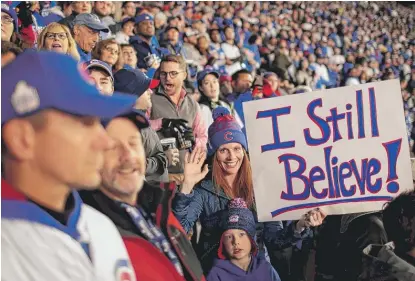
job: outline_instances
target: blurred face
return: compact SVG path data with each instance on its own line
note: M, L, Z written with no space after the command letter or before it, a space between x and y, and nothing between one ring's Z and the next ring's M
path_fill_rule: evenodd
M165 93L170 96L180 93L183 85L184 80L185 80L187 75L185 70L181 69L178 63L174 62L162 62L160 68L160 76L161 84L163 88Z
M227 175L236 175L238 172L243 162L244 156L244 151L242 145L238 143L229 143L220 146L217 151L216 154L217 159L221 167L223 172Z
M269 76L266 80L270 83L272 91L274 92L278 89L279 83L279 78L274 75Z
M13 31L14 27L13 20L14 19L7 14L8 13L1 12L1 40L8 41L10 41Z
M68 53L69 43L68 37L64 29L58 26L53 26L55 27L50 28L46 34L45 33L44 48L47 50L65 54Z
M81 117L68 114L55 110L45 110L44 114L46 121L46 125L35 134L33 142L33 163L38 170L42 172L44 177L53 179L56 183L60 183L79 188L95 188L100 184L101 180L100 172L104 163L104 151L111 148L113 143L106 133L100 122L100 118L90 117Z
M133 47L123 47L122 49L123 59L125 63L133 68L136 68L137 66L137 59L136 52Z
M144 94L139 97L136 102L135 108L138 109L143 110L147 110L151 108L152 107L152 103L151 99L152 91L151 89L147 89Z
M110 76L105 72L101 70L94 69L90 71L90 78L93 83L102 95L112 95L114 91L113 81L112 80Z
M223 233L222 239L224 248L230 260L240 260L246 258L250 255L252 248L250 239L246 231L238 229L229 229Z
M179 32L175 29L174 28L167 31L169 32L166 33L166 37L169 42L173 44L177 44L179 40Z
M84 13L91 13L92 9L91 2L89 1L76 1L72 3L72 10L79 14Z
M203 92L210 100L217 101L219 97L220 90L219 79L213 74L208 74L204 79L201 84L201 88Z
M99 16L103 17L107 16L111 14L112 5L110 1L98 1L94 2L94 7L95 13Z
M96 31L86 26L82 25L76 25L74 28L74 38L76 42L80 47L83 50L88 53L92 51L99 39L99 31Z
M233 28L227 28L225 31L225 38L228 40L234 40L235 36L235 32L234 32Z
M221 41L220 32L216 30L214 31L212 31L211 36L211 40L215 43L220 43Z
M237 80L233 82L233 88L236 93L243 93L247 91L251 86L253 82L253 80L252 75L251 75L247 73L243 73L238 75L238 79Z
M108 44L102 49L101 54L101 60L107 63L111 66L115 65L116 61L117 62L119 55L119 48L117 44Z
M144 36L149 37L153 36L155 33L155 31L154 22L150 20L146 20L138 24L138 32L139 34Z
M207 50L209 46L209 43L206 37L200 37L198 40L198 49L201 50Z
M131 121L125 118L115 118L110 122L106 128L108 134L115 142L114 148L105 151L104 163L104 167L102 171L102 186L105 191L113 195L117 198L125 199L130 198L135 198L142 187L145 175L146 161L141 135L136 125Z
M130 17L134 17L136 13L136 8L134 2L128 2L123 9L124 14Z
M125 23L122 29L123 29L123 32L129 36L133 36L134 34L133 35L134 26L134 22L132 21L127 21L129 22Z

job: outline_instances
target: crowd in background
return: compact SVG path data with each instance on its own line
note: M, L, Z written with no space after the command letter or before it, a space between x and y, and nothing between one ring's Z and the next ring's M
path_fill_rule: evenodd
M105 153L100 190L79 192L83 202L109 217L119 231L128 253L137 280L203 280L205 274L208 281L225 280L405 280L415 279L415 220L413 192L400 197L383 212L327 216L319 208L309 211L297 221L258 223L245 130L243 103L251 100L271 98L397 78L400 83L410 147L415 143L415 7L394 2L201 2L181 1L164 2L60 1L22 2L2 1L2 69L18 80L17 65L23 61L50 62L50 67L41 63L37 67L65 75L66 69L58 69L59 60L70 69L76 64L80 74L77 80L68 74L68 84L84 83L115 103L119 92L135 96L129 115L112 114L115 119L104 124L107 134L117 142L118 148ZM168 195L154 191L159 182L175 182L178 190L163 185ZM89 115L83 111L57 104L56 109L72 114ZM129 141L128 130L140 132L140 141ZM10 101L18 115L8 116L2 123L21 116L15 101ZM22 71L23 80L30 76L29 67ZM66 220L46 210L64 225ZM47 57L52 52L66 55L61 57ZM137 127L129 128L127 122L133 122ZM13 167L9 155L9 171ZM129 119L124 125L119 119ZM146 262L155 268L146 267Z

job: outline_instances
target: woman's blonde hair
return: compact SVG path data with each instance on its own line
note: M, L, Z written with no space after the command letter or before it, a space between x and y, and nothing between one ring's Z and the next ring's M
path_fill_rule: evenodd
M245 150L244 151L244 155L242 163L239 169L238 174L236 178L235 187L229 186L226 181L223 170L217 158L216 152L213 159L212 172L213 181L218 193L222 187L225 194L230 198L243 198L247 204L249 208L255 208L254 203L254 196L252 174L250 163L249 159Z
M67 54L73 57L76 61L80 61L80 55L77 49L75 40L74 40L68 27L59 23L54 22L52 23L51 23L43 29L38 38L38 49L41 50L45 50L45 47L46 35L49 31L51 29L55 27L59 27L63 29L67 36L68 42L68 49Z
M95 59L102 60L101 57L103 49L110 45L114 44L117 45L118 51L118 58L114 65L111 66L116 70L118 70L122 68L124 64L121 47L115 40L116 39L107 39L105 40L99 41L95 47L92 51L92 58Z

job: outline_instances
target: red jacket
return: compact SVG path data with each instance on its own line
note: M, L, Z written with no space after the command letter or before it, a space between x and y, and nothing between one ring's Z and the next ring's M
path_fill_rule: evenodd
M155 215L155 223L162 231L168 239L175 252L180 260L184 273L184 277L178 274L176 269L168 258L158 249L144 238L140 234L128 214L115 202L99 191L84 191L80 193L83 201L108 216L118 228L126 246L128 252L138 281L206 281L200 263L185 232L171 211L171 202L174 195L175 186L172 182L168 187L161 184L162 189L145 185L140 192L138 200L138 204L142 207L149 213Z

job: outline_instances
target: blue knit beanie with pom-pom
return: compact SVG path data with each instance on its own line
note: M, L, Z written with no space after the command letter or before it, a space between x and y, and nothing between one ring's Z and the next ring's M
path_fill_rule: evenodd
M224 144L231 143L240 143L247 151L247 143L246 138L241 128L230 112L226 107L219 106L214 109L212 114L214 121L208 130L208 136L209 140L208 147L208 154L213 155L220 146Z

